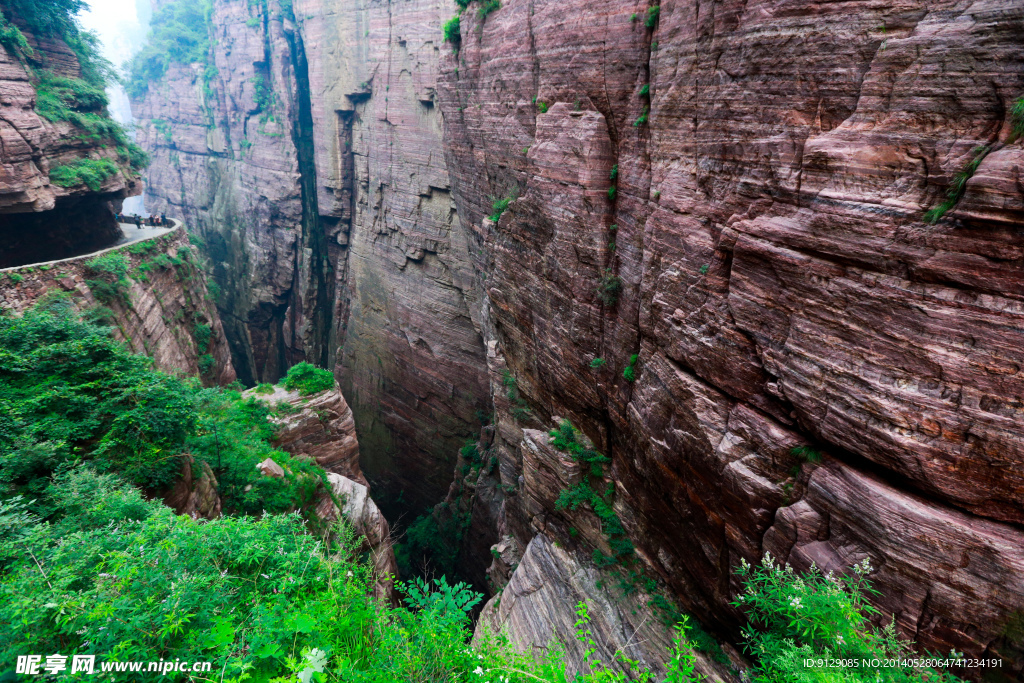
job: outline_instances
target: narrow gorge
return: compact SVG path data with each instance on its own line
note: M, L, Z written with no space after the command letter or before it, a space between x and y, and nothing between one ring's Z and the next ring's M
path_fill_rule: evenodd
M208 387L232 385L271 412L275 445L292 459L263 461L234 509L259 514L253 491L318 465L327 478L295 506L314 529L346 515L372 568L372 592L385 603L399 600L386 575L462 581L485 598L467 607L480 653L502 632L515 650L537 656L559 646L571 681L595 658L631 680L681 680L676 625L687 620L694 671L710 681L940 681L941 677L844 677L824 666L818 678L766 673L768 656L751 634L775 626L752 611L749 567L783 567L829 586L866 577L865 627L913 643L902 655L947 657L946 674L977 681L1022 681L1024 664L1024 8L1018 0L777 1L609 0L577 5L545 0L154 0L150 43L127 69L137 143L150 159L145 171L35 115L35 79L23 64L56 49L32 39L35 57L0 49L0 266L22 267L108 247L120 236L113 215L123 197L143 192L147 211L180 220L184 227L128 255L132 274L158 252L173 260L110 307L115 338L167 370L200 377ZM83 310L99 302L86 257L0 280L0 305L20 314L62 290ZM94 186L60 187L49 168L81 156L113 159L126 169ZM294 380L307 364L331 371L338 385L305 393ZM800 657L853 655L842 635L824 646L805 633ZM585 605L590 642L579 636L578 605ZM430 674L402 680L491 680ZM190 482L179 498L202 508ZM805 605L787 594L794 624ZM0 3L13 26L19 4ZM949 658L1000 664L949 665Z

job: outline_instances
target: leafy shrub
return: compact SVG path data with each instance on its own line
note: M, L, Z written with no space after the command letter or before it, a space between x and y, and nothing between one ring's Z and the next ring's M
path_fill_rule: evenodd
M207 376L211 373L215 366L215 358L210 354L201 354L196 361L201 375Z
M813 681L890 681L894 683L953 682L959 679L936 671L902 666L872 666L870 662L887 663L905 657L912 652L912 644L897 638L894 622L880 630L872 626L870 618L881 613L865 599L876 593L867 577L872 570L867 559L854 566L849 576L825 574L813 567L804 575L797 575L790 566L780 566L767 553L761 565L751 565L744 560L736 572L744 585L744 592L731 604L747 611L752 623L744 629L745 650L756 660L753 680L759 683L809 683ZM804 662L819 659L857 662L860 666L818 667Z
M614 200L616 193L616 188L614 185L610 186L607 192L609 200Z
M598 296L605 306L612 306L616 303L623 288L622 280L609 269L606 269L600 280L597 288Z
M306 396L322 392L334 388L335 381L333 375L330 371L318 368L307 362L300 362L290 368L282 383L285 388L290 391L298 390L301 395Z
M51 169L49 175L51 182L58 186L68 188L83 184L93 191L99 191L106 180L119 172L117 165L109 159L97 159L83 158L66 165L60 165Z
M257 17L249 17L246 21L246 26L249 28L257 28L260 24L260 19Z
M482 0L481 5L478 11L480 19L484 19L488 15L501 7L500 0Z
M546 113L549 109L549 105L542 101L536 102L539 112L542 114Z
M32 56L34 53L20 29L6 21L7 20L0 14L0 44L7 48L9 52L21 58L28 56Z
M803 462L815 463L820 463L822 460L822 456L821 452L808 446L798 446L791 449L790 454L798 458Z
M274 393L274 385L267 383L260 383L255 389L255 393L263 395L269 395Z
M609 175L610 179L614 181L617 177L618 173L618 164L614 164L612 168Z
M709 264L704 264L698 269L700 274L703 275L707 274L707 273L709 269Z
M650 88L649 84L644 84L641 88L639 92L639 96L643 98L648 98L650 94Z
M212 330L211 326L204 323L197 323L194 328L193 335L197 348L201 351L205 351L209 346L212 339Z
M99 255L85 263L88 273L99 276L99 279L87 279L86 282L96 299L105 304L119 303L123 306L131 305L128 296L129 283L127 276L129 264L128 257L116 250Z
M493 212L489 217L492 221L497 222L508 207L517 197L516 192L512 191L507 196L500 198L492 198L493 202L492 207Z
M648 8L647 15L645 19L645 26L648 28L653 29L657 22L660 12L660 5L656 5Z
M450 42L454 44L459 42L461 38L460 17L459 15L455 15L444 24L442 28L445 42Z
M638 354L631 355L629 363L623 371L623 377L630 382L634 382L636 378L635 371L635 366L638 360Z
M602 367L606 364L606 360L602 358L598 357L593 359L590 363L590 367L594 369L598 369Z
M16 284L20 283L24 280L23 276L17 273L9 273L8 276L10 280Z

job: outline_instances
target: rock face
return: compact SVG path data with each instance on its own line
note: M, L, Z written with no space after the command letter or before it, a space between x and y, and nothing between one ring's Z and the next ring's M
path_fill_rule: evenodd
M275 446L295 455L308 456L328 472L339 474L364 486L368 485L359 465L359 447L353 414L341 392L335 389L304 397L297 391L289 391L280 386L274 386L271 393L262 393L258 390L248 390L245 394L256 398L272 406L276 406L284 402L292 406L295 412L270 417L277 429L273 442Z
M251 377L275 378L295 358L328 358L352 403L369 480L419 506L441 499L461 435L475 434L474 411L493 412L495 471L485 504L463 506L500 541L490 576L496 587L528 584L522 552L556 540L574 554L605 542L590 512L555 510L558 493L573 482L575 464L544 441L554 415L569 419L608 457L615 509L643 565L680 604L721 636L736 638L744 617L729 605L738 590L732 569L769 551L803 569L811 562L838 569L870 556L881 609L924 649L1003 659L1006 678L1024 673L1024 644L1016 627L1022 611L1024 343L1022 143L1011 136L1010 104L1024 93L1019 51L1024 9L1012 0L954 3L664 2L648 22L647 7L614 0L583 4L509 0L487 16L464 12L457 46L443 45L439 27L455 7L416 0L398 6L319 0L295 2L295 20L222 0L213 11L217 102L203 103L203 67L174 67L139 106L157 162L149 175L153 197L203 225L234 344ZM922 218L943 201L957 174L980 158L961 198L932 224ZM252 80L259 69L278 95L273 121L257 104ZM516 620L520 642L534 642L539 626ZM156 120L170 124L171 138L160 137Z
M564 542L567 523L552 511L552 493L572 482L557 453L532 452L529 427L546 427L554 414L572 419L611 458L616 510L643 560L704 623L733 634L742 616L728 605L737 590L730 569L770 549L803 569L812 560L835 568L870 555L883 607L922 648L1002 657L1009 678L1024 668L1024 644L1011 626L1024 605L1020 585L1021 431L1017 409L1022 393L1020 187L1021 142L1011 140L1006 103L1024 94L1024 71L1005 62L1024 16L1018 3L991 1L961 7L908 1L875 8L844 3L834 5L665 2L650 29L630 16L647 8L614 2L578 7L510 1L485 19L464 13L459 54L443 56L439 90L453 191L462 221L475 226L488 302L484 336L495 341L491 363L502 486L517 489L504 503L504 526L520 549L539 531ZM982 145L990 147L959 202L934 225L921 220ZM495 224L488 196L518 196ZM820 468L792 455L798 445L825 453ZM503 371L515 379L516 395L509 399ZM634 353L633 382L622 376ZM966 611L955 604L990 605Z
M358 9L346 0L299 0L293 14L271 1L265 13L259 3L219 0L214 3L211 29L215 42L209 65L174 65L132 109L142 128L139 140L155 158L147 179L147 206L184 217L203 236L222 295L219 300L240 377L246 382L275 381L300 359L334 369L357 417L365 471L385 507L390 499L417 513L445 496L458 446L479 427L477 412L486 413L488 393L481 334L471 320L478 305L467 235L452 201L442 142L441 116L435 98L441 43L438 25L448 10L439 0L415 0L397 12L384 3Z
M587 602L590 620L588 626L597 645L593 658L617 667L616 652L620 651L632 660L648 662L656 680L661 680L665 673L663 660L651 657L651 653L664 653L672 646L671 632L662 625L648 603L651 596L639 593L626 596L614 595L603 588L603 584L618 579L614 572L600 572L586 559L580 560L541 533L531 541L508 584L495 600L488 602L480 616L476 638L483 638L485 632L514 634L517 643L525 649L542 653L553 641L566 645L565 657L568 678L587 671L583 645L576 636L577 604ZM698 652L696 671L706 676L707 682L733 681L728 665L717 662Z
M332 472L327 475L334 495L342 504L340 510L330 497L324 497L315 509L319 518L328 523L343 517L351 526L353 531L362 541L356 552L368 552L375 580L374 595L395 603L394 578L398 572L388 523L370 496L367 487L353 480Z
M106 309L106 322L112 325L114 338L124 341L132 352L152 356L157 367L165 371L200 376L208 384L228 384L236 379L225 334L215 307L210 300L203 269L184 229L179 227L170 233L105 252L123 255L128 266L123 298L99 299L96 291L109 276L93 270L88 264L95 256L89 255L40 266L0 270L0 308L21 312L41 301L64 299L81 311Z
M316 516L328 525L342 518L350 524L355 535L362 539L358 552L368 552L375 576L375 594L390 601L395 601L393 578L398 573L389 524L370 495L368 485L359 465L359 445L352 412L341 392L336 388L304 397L297 391L290 391L275 385L270 393L258 388L245 391L244 395L255 398L271 406L291 405L291 412L270 417L277 427L273 444L293 455L314 460L326 470L331 492L321 490L313 506ZM265 476L284 476L284 469L269 457L258 466Z
M221 516L222 506L218 491L218 483L215 475L209 465L203 460L197 468L195 459L189 455L183 459L181 477L164 499L164 503L175 510L175 514L188 515L194 518L216 519Z
M24 30L31 53L20 56L4 46L0 46L0 204L0 241L4 246L0 258L0 267L57 259L113 244L121 235L112 215L124 197L137 194L142 190L137 177L123 169L102 180L96 191L82 184L66 189L50 182L51 169L85 158L120 162L115 149L94 139L68 122L50 122L35 112L37 73L50 73L60 77L80 77L81 69L75 54L64 42L54 38L39 38Z

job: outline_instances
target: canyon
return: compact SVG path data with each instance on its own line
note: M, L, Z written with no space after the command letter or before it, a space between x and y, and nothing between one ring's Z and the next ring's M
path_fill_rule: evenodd
M1024 9L1014 0L779 2L668 0L659 5L613 0L584 4L521 0L467 4L453 34L441 28L460 8L439 0L212 0L207 61L171 64L132 103L140 143L153 158L144 179L147 210L180 218L189 230L163 239L164 254L197 253L183 268L206 271L185 283L167 269L152 288L132 286L132 308L114 310L122 338L168 366L199 375L199 353L174 322L177 308L213 327L209 383L274 383L301 360L333 370L341 390L323 399L330 426L306 413L278 436L346 481L336 487L367 521L363 534L381 574L396 566L388 537L425 513L451 532L459 578L488 593L476 634L504 629L521 648L543 647L552 638L573 649L574 605L587 599L600 651L608 660L617 648L661 673L674 617L688 612L720 645L698 649L698 669L712 680L735 681L748 663L736 645L746 622L737 567L769 556L796 569L842 573L868 561L880 627L892 622L921 651L1001 660L984 680L1018 680L1024 673L1024 151L1014 108L1024 94ZM34 116L29 81L9 54L2 69L0 202L5 228L81 202L98 208L140 189L120 175L94 191L61 189L45 180L47 165L72 154L106 155ZM92 305L83 264L0 283L2 305L20 310L59 288ZM609 511L564 501L567 491L607 499ZM602 458L589 468L549 430ZM106 213L84 222L110 232Z
M920 3L664 2L658 7L615 0L586 4L509 0L489 14L468 6L453 44L439 30L457 8L435 0L383 3L352 0L298 0L289 6L215 1L210 65L174 65L134 107L154 162L147 177L147 200L157 210L185 217L207 244L236 367L247 381L271 381L300 358L333 367L355 415L364 469L387 515L415 514L444 497L464 528L460 556L469 578L500 596L516 592L516 572L567 573L550 559L552 542L574 550L566 560L585 567L603 535L590 512L557 509L557 494L580 480L565 457L545 442L554 419L569 419L611 462L604 476L640 563L674 601L727 641L738 634L736 564L769 553L796 568L840 571L869 558L879 607L921 650L1001 657L1011 678L1024 668L1024 555L1022 460L1022 151L1008 110L1024 90L1019 38L1024 10L1010 1ZM957 203L932 224L923 219L981 147L985 151ZM498 464L464 476L455 455L467 437ZM521 619L519 640L539 643L547 626Z

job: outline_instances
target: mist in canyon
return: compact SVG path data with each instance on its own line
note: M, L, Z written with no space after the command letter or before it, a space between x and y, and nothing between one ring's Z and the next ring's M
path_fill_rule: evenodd
M272 594L254 583L252 601L290 616L256 622L196 605L182 611L214 636L161 648L160 656L199 655L263 680L896 681L1019 681L1024 673L1024 67L1024 7L1014 0L879 3L478 0L93 0L87 12L64 0L80 28L48 28L29 0L0 0L2 162L0 237L48 220L66 243L95 244L97 254L8 271L0 281L0 346L12 359L54 353L67 335L103 352L134 383L182 397L172 405L153 389L130 419L113 407L93 420L59 407L76 426L52 432L41 393L51 380L0 368L0 400L19 406L4 464L5 500L46 493L26 514L58 531L93 507L63 492L108 491L114 521L167 519L187 573L255 571L231 553L281 546ZM106 253L116 212L166 214L183 226ZM90 55L75 30L96 32L100 55L122 70L121 82L90 80ZM22 590L33 567L0 558L6 591ZM105 401L124 388L94 389L71 363L60 381ZM295 574L292 556L309 554L334 583ZM152 416L158 438L116 431ZM218 524L247 540L227 550L214 541ZM828 660L898 663L829 667ZM4 613L13 643L28 642Z

